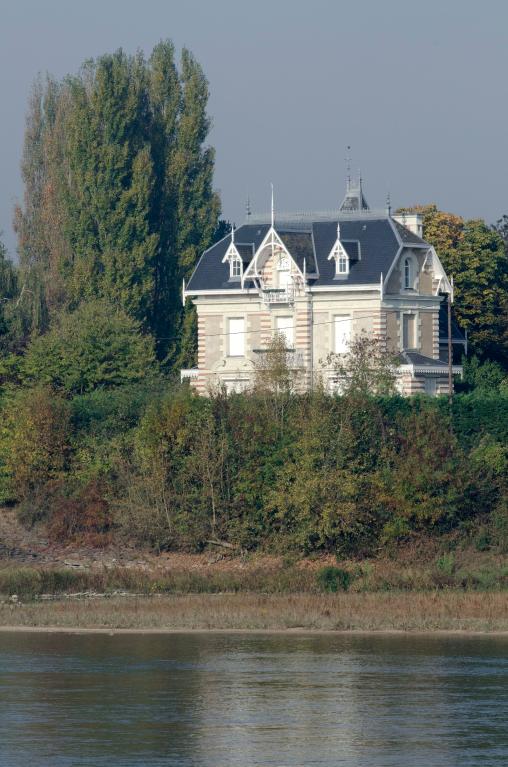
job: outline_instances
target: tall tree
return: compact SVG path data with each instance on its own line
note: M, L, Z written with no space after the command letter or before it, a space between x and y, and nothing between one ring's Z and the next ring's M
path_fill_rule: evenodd
M25 203L16 213L22 267L37 278L50 313L77 307L83 299L104 298L119 305L146 329L155 335L159 357L172 361L188 359L193 347L192 323L185 318L180 299L181 280L190 273L201 250L210 243L220 210L219 200L212 187L214 152L204 145L211 125L206 112L208 85L201 68L190 53L184 49L179 70L175 63L174 48L170 41L158 43L147 63L140 53L130 57L121 50L86 63L76 76L65 78L62 83L38 81L30 104L24 154ZM182 351L182 331L191 327L190 340Z

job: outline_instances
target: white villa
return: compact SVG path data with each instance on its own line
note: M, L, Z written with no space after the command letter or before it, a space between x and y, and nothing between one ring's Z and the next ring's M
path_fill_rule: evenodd
M401 393L408 395L419 393L435 394L448 393L448 346L445 296L453 289L434 248L422 239L422 223L420 215L393 216L389 210L373 211L367 205L360 180L349 184L339 210L330 214L274 214L273 200L271 216L247 216L246 222L203 253L187 285L183 285L183 300L192 299L198 315L198 368L181 372L201 394L206 394L210 386L221 382L230 391L243 391L253 380L256 360L266 350L275 332L285 336L289 360L301 373L302 386L312 387L317 375L323 375L331 391L339 385L332 371L322 373L324 361L330 353L344 354L352 337L364 332L379 339L386 348L399 354L398 382ZM452 342L459 357L466 340L453 322ZM462 372L460 366L454 364L453 374Z

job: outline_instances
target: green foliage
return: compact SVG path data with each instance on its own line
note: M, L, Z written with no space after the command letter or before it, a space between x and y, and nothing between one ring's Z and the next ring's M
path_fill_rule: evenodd
M200 254L211 242L220 210L219 200L212 188L214 151L205 145L210 126L207 114L208 85L201 68L190 52L184 49L178 69L173 45L168 41L157 44L147 62L140 53L130 56L120 50L85 63L78 74L57 82L50 78L36 81L29 107L22 168L25 187L24 207L15 210L23 281L32 283L22 299L29 331L44 332L62 308L76 308L82 300L105 299L115 304L155 337L158 357L191 362L196 338L192 323L186 325L180 299L182 278L189 276Z
M396 371L399 364L397 356L385 350L382 344L376 339L363 334L353 339L346 355L330 354L325 365L328 369L332 368L340 384L340 392L346 395L363 398L370 395L387 396L396 394Z
M373 556L381 546L417 536L453 535L456 539L502 551L508 546L508 424L502 413L507 401L503 395L460 395L454 398L452 433L446 399L330 396L321 391L288 397L283 412L268 403L267 392L228 396L221 391L206 399L195 396L187 386L171 386L156 378L150 387L130 383L64 398L46 388L3 393L0 440L0 490L4 499L19 500L21 517L27 524L46 519L50 536L60 539L105 541L115 535L155 548L200 551L212 540L226 541L243 550L264 549L293 556L331 553L340 558ZM436 585L445 586L450 576L438 566Z
M343 569L332 566L327 566L318 571L317 576L317 583L322 591L335 593L339 591L347 591L349 588L351 580L351 573Z
M463 383L468 389L482 393L491 391L496 392L503 391L508 385L508 374L504 368L498 363L488 360L481 362L477 356L473 355L474 356L464 357L462 362L463 368Z
M436 566L439 572L449 576L453 575L455 568L455 556L453 552L444 554L436 560Z
M26 499L38 493L41 488L62 478L68 466L70 446L70 405L47 387L38 386L34 388L18 391L2 405L2 425L0 435L0 462L3 466L7 485L13 498Z
M153 344L150 338L140 334L138 324L120 309L104 301L93 301L82 305L74 312L62 315L57 326L45 335L34 339L28 349L21 366L21 377L28 382L41 382L69 394L81 394L100 388L110 388L146 380L156 372Z

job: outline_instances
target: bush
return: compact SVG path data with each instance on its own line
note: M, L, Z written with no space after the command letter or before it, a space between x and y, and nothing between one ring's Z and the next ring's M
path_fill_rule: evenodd
M351 574L346 570L332 566L327 566L318 571L317 576L317 581L318 585L322 591L334 593L340 591L347 591L349 588L351 580Z
M68 465L71 432L69 404L47 387L40 386L33 389L22 390L9 400L4 409L4 421L0 444L0 453L13 497L21 500L33 496L41 487L62 477Z
M98 388L111 388L149 379L156 369L153 339L140 333L139 325L120 309L104 301L98 300L83 304L74 312L62 316L58 325L45 335L33 340L26 353L21 369L22 378L28 382L42 382L68 394L82 394Z

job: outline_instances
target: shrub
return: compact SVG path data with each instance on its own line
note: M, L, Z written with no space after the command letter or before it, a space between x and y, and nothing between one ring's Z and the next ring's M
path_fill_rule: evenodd
M104 497L103 489L98 483L92 482L69 496L59 494L53 499L53 503L48 524L48 534L51 539L58 541L73 540L80 543L86 543L97 546L104 545L109 542L109 532L111 524L108 504Z
M45 335L34 339L28 349L22 364L21 375L28 382L38 381L69 394L82 394L98 388L110 388L145 380L156 371L153 339L140 333L139 325L120 309L102 300L82 304L75 312L62 315L58 325Z
M13 496L19 500L32 496L41 487L60 478L67 467L70 450L70 438L71 432L69 404L47 387L40 386L33 389L19 391L6 405L4 412L4 421L0 444L0 449Z
M328 566L319 570L316 577L318 585L322 591L334 593L340 591L347 591L350 585L351 579L351 574L346 570L332 566Z
M436 566L439 572L444 575L449 576L453 575L455 568L455 556L453 552L444 554L436 560Z

